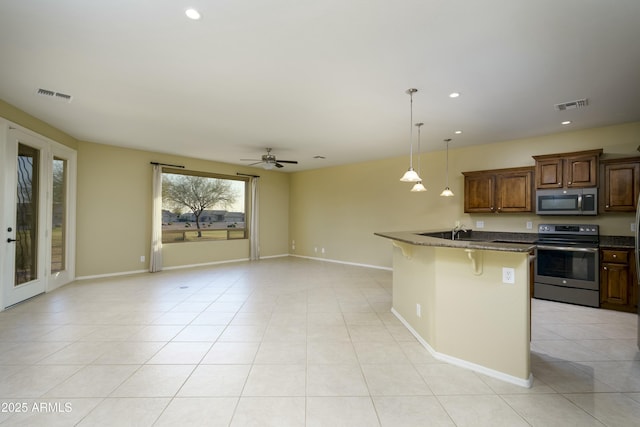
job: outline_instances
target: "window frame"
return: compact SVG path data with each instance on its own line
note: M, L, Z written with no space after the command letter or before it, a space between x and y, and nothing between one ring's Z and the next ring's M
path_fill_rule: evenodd
M226 238L215 239L211 238L200 240L187 240L186 235L187 231L195 231L194 229L186 230L178 230L173 233L176 234L181 232L184 233L182 240L169 241L165 240L165 235L164 222L162 225L162 239L163 245L167 244L171 244L203 242L220 242L232 240L247 240L249 237L249 228L248 219L249 215L250 187L250 181L249 177L229 175L221 173L182 169L169 167L162 167L162 175L167 174L191 176L206 178L210 178L240 182L244 183L244 228L227 227L226 229L215 229L218 230L227 230ZM232 237L239 235L242 230L242 237ZM161 209L165 210L164 205ZM163 198L163 206L164 204L164 196ZM188 212L193 213L189 209ZM207 229L200 229L204 231Z

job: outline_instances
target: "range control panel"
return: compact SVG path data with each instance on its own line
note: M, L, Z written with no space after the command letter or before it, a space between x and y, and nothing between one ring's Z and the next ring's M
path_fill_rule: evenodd
M599 235L599 226L592 224L540 224L538 228L539 234L564 234L587 235Z

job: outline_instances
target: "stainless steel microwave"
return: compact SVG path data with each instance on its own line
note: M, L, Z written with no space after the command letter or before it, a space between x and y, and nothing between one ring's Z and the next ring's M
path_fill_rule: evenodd
M597 199L597 188L584 188L582 189L545 189L536 191L536 214L541 215L597 215L598 208Z

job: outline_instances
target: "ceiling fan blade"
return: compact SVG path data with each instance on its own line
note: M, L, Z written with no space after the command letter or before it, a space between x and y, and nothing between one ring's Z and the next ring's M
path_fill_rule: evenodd
M263 161L258 161L254 163L252 163L246 166L251 166L263 163Z
M298 161L286 160L278 160L280 159L276 160L281 163L298 164Z
M276 161L275 166L278 168L282 168L285 167L281 164L277 162Z
M261 161L261 159L240 159L240 161Z

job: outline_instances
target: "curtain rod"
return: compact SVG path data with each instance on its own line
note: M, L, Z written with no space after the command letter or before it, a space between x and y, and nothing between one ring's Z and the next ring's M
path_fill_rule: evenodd
M254 175L241 173L237 172L236 174L239 176L244 176L256 178L260 178L260 176L258 175Z
M179 165L170 164L155 162L150 162L150 164L164 166L179 168L185 168L185 166Z

